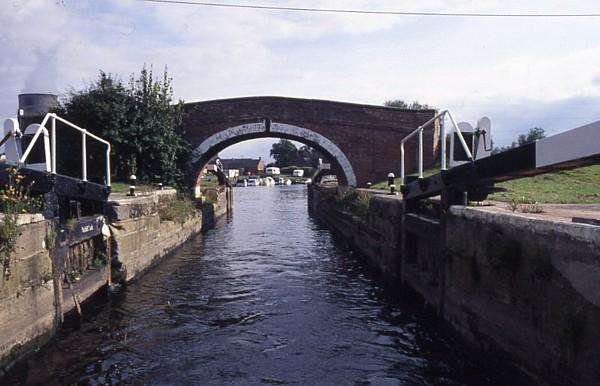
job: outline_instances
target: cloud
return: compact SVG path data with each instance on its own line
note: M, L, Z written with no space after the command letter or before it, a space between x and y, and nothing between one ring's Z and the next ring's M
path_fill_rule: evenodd
M153 64L156 72L167 64L177 96L189 101L253 95L281 95L380 104L389 99L417 100L442 108L450 108L458 118L473 122L483 115L491 116L498 143L508 143L531 126L540 126L552 130L598 119L598 111L591 107L600 95L600 77L596 66L600 59L599 27L596 20L536 20L407 17L301 13L214 8L144 3L136 0L84 1L64 1L31 0L14 2L0 11L2 54L0 60L0 116L11 116L16 110L17 94L24 91L65 92L71 88L80 89L96 78L99 69L126 78L145 64ZM315 0L264 0L264 4L313 7L421 11L512 12L565 11L559 3L459 0L451 3L439 0L413 2L350 0L319 1ZM583 2L579 8L566 11L585 11Z
M496 145L505 146L515 141L518 135L527 133L530 128L537 127L543 128L548 136L575 128L594 121L600 120L600 114L598 114L598 106L600 106L600 96L578 96L552 101L525 100L507 106L503 105L489 106L487 115L492 119L492 137ZM474 116L469 121L474 124L479 116Z

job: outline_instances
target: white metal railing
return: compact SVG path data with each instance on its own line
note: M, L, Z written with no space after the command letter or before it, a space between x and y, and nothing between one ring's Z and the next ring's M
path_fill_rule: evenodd
M68 121L60 117L53 113L47 113L28 146L19 160L19 163L25 163L37 140L42 133L46 130L45 126L50 120L51 126L50 134L51 136L51 157L50 170L46 170L55 174L57 173L56 158L56 122L57 120L74 129L82 133L82 152L81 156L82 164L82 180L87 181L87 138L89 137L97 141L106 145L105 176L105 185L110 187L111 183L110 154L111 150L111 144L107 141Z
M463 148L469 160L472 161L473 157L471 152L455 120L450 111L446 109L441 112L429 120L401 140L400 147L401 158L400 173L400 181L401 185L405 184L405 158L404 143L416 135L418 135L418 170L419 178L423 178L423 132L425 128L431 125L438 119L442 118L442 123L440 129L440 135L441 147L440 151L441 155L441 166L440 170L447 170L446 153L446 130L443 121L447 115L451 122L457 134Z

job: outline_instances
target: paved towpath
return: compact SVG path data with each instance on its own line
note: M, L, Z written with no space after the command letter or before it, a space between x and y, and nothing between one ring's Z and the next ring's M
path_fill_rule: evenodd
M600 225L600 204L535 204L535 207L540 208L544 211L540 213L533 213L523 212L523 209L534 209L533 205L522 204L518 207L515 213L524 214L533 217L558 221L575 222L583 222L595 225ZM508 203L495 201L492 201L493 206L487 206L481 207L491 211L514 213L509 208Z

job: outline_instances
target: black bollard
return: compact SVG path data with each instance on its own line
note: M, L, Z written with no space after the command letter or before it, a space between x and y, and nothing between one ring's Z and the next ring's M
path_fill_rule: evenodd
M135 196L136 180L137 178L133 173L130 177L129 181L130 183L129 187L129 191L128 196Z
M389 172L387 176L388 178L388 186L390 186L394 184L394 180L395 176L394 173L390 172L390 174Z

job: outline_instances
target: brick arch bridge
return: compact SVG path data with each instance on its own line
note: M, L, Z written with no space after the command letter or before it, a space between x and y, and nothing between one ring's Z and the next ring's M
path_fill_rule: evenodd
M219 152L236 143L251 139L269 137L291 139L308 145L321 151L331 162L334 173L338 174L343 184L354 186L364 186L367 182L385 179L390 170L398 174L400 163L399 143L402 138L435 115L435 110L409 110L332 101L281 97L264 96L204 101L185 104L186 117L183 124L186 137L193 145L191 163L194 173L194 185L199 185L200 172L207 162ZM424 132L424 160L431 160L436 152L438 135L430 130ZM415 164L415 147L408 146L407 151L407 171Z

